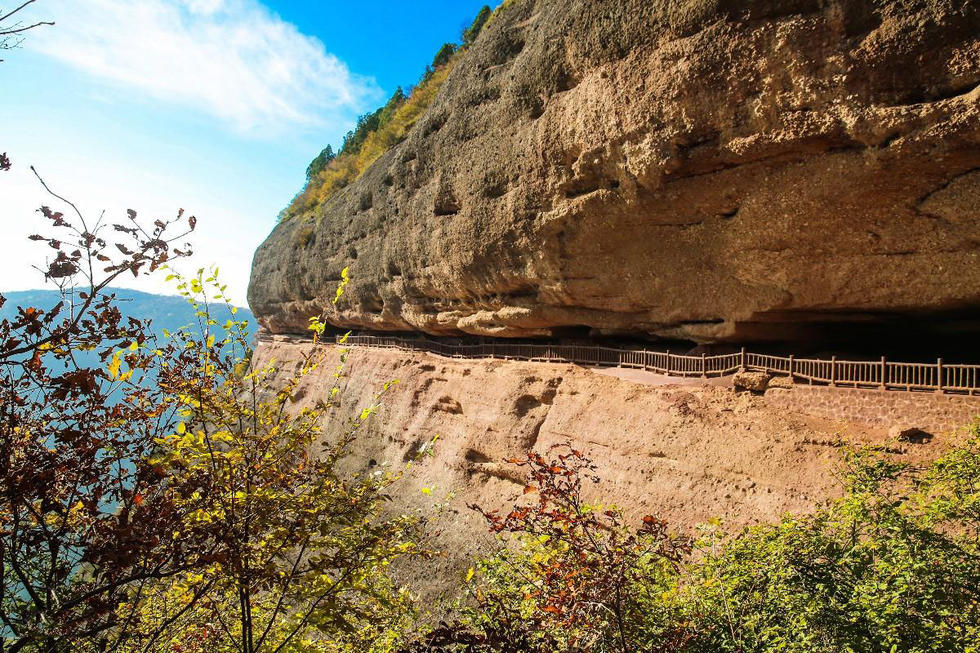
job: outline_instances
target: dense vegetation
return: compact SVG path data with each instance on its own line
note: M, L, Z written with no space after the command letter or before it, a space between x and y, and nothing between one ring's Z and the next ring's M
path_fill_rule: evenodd
M305 187L280 214L280 219L286 219L309 212L355 180L379 157L403 140L419 118L430 106L458 59L475 40L496 14L506 8L511 2L504 2L493 12L488 5L482 8L470 26L463 31L462 44L446 43L439 50L415 87L406 93L399 87L385 105L375 111L361 116L355 128L347 134L340 149L335 154L332 146L327 146L311 163L307 169Z
M49 233L32 236L55 252L46 267L46 277L60 288L63 300L50 307L20 306L0 324L0 647L6 651L247 651L370 650L412 608L386 571L392 560L422 553L412 538L418 519L380 514L395 473L345 474L338 471L359 428L372 414L374 406L340 423L331 442L320 441L337 391L309 410L289 411L297 381L318 364L316 348L288 375L250 365L248 326L232 307L223 325L216 320L215 303L228 304L216 275L202 270L189 279L169 274L192 308L190 325L160 336L147 321L123 315L109 285L120 276L166 270L169 261L190 254L177 240L194 229L196 219L182 215L146 225L131 211L125 223L89 222L72 204L68 215L43 207Z
M429 636L443 641L442 650L547 651L834 652L980 651L980 428L974 427L968 441L923 469L912 468L867 450L848 453L841 474L845 495L807 516L787 516L779 523L751 528L727 537L716 522L705 526L695 540L668 536L665 523L646 516L637 529L627 527L618 508L585 504L580 491L583 476L594 478L594 465L574 450L545 457L535 453L519 463L529 469L527 493L538 496L535 502L517 507L505 516L486 514L491 530L509 535L514 544L478 564L479 574L468 591L472 600L454 624Z
M442 605L421 604L390 570L399 559L428 557L426 525L418 515L394 515L387 503L399 480L399 467L361 468L349 457L358 434L383 401L386 385L355 415L341 411L343 361L316 405L300 408L300 381L321 363L324 350L315 346L324 325L311 319L312 347L289 371L252 364L246 327L233 308L222 325L215 318L215 304L227 303L220 281L202 269L190 279L170 274L192 308L191 325L162 335L137 317L124 317L109 286L122 275L153 273L189 252L177 242L196 225L192 216L143 224L132 211L124 223L91 227L72 205L69 215L43 207L50 233L34 237L55 252L45 270L65 299L52 307L20 306L0 322L0 637L3 651L129 652L472 651L880 652L978 651L980 639L980 427L975 426L965 441L925 468L908 467L886 453L852 451L840 471L844 495L809 514L727 535L716 521L690 539L652 515L631 526L618 507L587 503L602 470L570 446L508 461L527 473L523 500L501 514L473 505L500 540L500 549L475 563ZM345 271L335 298L341 299L348 279Z

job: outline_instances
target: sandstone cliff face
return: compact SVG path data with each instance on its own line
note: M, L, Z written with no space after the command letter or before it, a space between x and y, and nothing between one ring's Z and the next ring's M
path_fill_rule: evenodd
M980 3L951 0L519 0L484 31L406 140L382 157L360 179L307 217L280 224L256 253L248 301L264 327L274 332L303 331L310 316L324 311L336 326L498 336L551 336L573 328L710 341L800 338L796 325L815 322L857 322L889 315L978 315L980 305ZM329 306L341 269L350 264L353 281L339 310Z
M826 399L815 398L806 388L770 389L763 397L693 380L682 386L677 380L622 369L615 373L634 376L644 384L573 365L461 360L390 350L353 348L341 383L340 406L332 423L346 428L347 419L372 403L384 383L398 379L356 444L355 466L387 466L407 473L393 490L394 511L417 511L432 521L428 529L445 555L411 570L426 591L436 592L443 584L454 585L482 547L493 543L483 522L467 505L475 503L494 510L523 499L523 476L504 460L568 442L598 463L601 484L587 488L591 500L623 506L633 519L649 513L668 520L672 528L691 535L695 525L719 516L733 533L742 525L777 520L784 512L805 513L820 501L840 491L833 472L840 459L842 441L855 445L879 445L897 451L896 459L915 464L934 458L964 434L955 431L980 410L980 401L964 397L836 390L834 398L860 408L863 400L886 411L891 401L907 401L899 410L901 421L887 415L883 421L864 409L864 419L842 419L825 411ZM295 410L327 398L339 357L332 348L317 370L300 382ZM298 361L309 345L265 341L255 355L259 369L275 361ZM903 444L888 438L893 424L923 427L937 437L923 444ZM406 461L438 435L432 454L405 470ZM935 418L955 413L960 417L943 426ZM938 406L940 415L933 415L921 406Z

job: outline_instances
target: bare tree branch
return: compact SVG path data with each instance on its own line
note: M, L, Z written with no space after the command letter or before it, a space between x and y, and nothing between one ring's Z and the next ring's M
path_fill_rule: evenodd
M4 14L0 16L0 50L10 50L19 47L23 41L23 37L18 36L41 26L53 26L55 21L38 21L28 24L19 21L5 24L10 18L36 1L37 0L26 0L18 6ZM4 61L0 58L0 62Z

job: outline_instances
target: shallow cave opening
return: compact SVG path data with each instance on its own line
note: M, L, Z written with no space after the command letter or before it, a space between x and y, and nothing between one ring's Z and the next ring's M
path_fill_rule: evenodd
M851 360L876 360L883 356L895 361L912 362L935 362L938 357L950 363L976 363L980 358L980 311L946 311L929 313L828 314L800 314L768 315L765 320L737 325L737 336L740 343L753 350L767 353L824 358L834 355Z
M516 344L551 344L605 347L675 353L681 355L713 355L735 353L744 347L753 353L826 359L836 356L843 360L879 360L883 355L891 361L933 363L940 357L947 363L977 363L980 359L980 311L948 311L940 313L871 314L863 313L768 313L751 321L738 323L732 339L714 343L699 343L692 340L658 338L648 333L623 331L616 333L601 333L587 325L572 325L554 328L549 338L502 338L471 336L433 336L416 332L389 332L372 334L413 339L433 339L449 344L485 344L493 342ZM328 327L325 336L330 338L347 330Z
M884 356L893 361L934 363L938 357L949 363L975 363L980 361L980 311L947 311L928 313L807 313L766 314L764 318L738 324L734 335L730 340L712 343L699 343L692 340L658 338L646 333L600 333L587 326L567 326L554 329L552 337L543 339L500 339L509 342L550 342L559 344L639 349L690 355L714 355L738 352L743 347L755 353L825 359L835 356L845 360L877 360Z

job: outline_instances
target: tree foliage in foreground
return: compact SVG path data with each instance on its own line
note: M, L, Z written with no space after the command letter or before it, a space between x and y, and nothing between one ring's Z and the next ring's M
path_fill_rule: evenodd
M395 585L386 570L396 558L421 552L413 538L417 523L415 517L382 517L387 489L396 476L386 470L345 475L339 470L360 428L376 410L376 402L337 426L338 436L324 443L323 429L339 394L339 385L329 388L316 408L290 409L298 382L317 367L321 353L314 343L294 374L281 377L274 368L249 367L243 355L222 355L229 346L240 351L244 332L229 334L216 350L211 347L213 335L184 332L176 335L185 354L197 364L197 374L177 379L167 388L178 403L175 430L157 441L161 448L150 461L193 486L175 500L186 516L180 528L213 532L217 556L192 573L155 584L145 596L139 613L144 627L125 649L142 651L150 641L139 635L173 621L162 633L164 650L257 652L264 651L366 650L383 641L384 633L408 611L409 595ZM177 287L191 297L218 283L213 277L183 280Z
M0 634L10 652L33 646L42 650L57 650L68 640L98 641L117 623L116 605L132 588L185 571L210 552L207 543L190 536L178 542L171 537L171 524L182 519L170 495L153 490L159 485L159 470L142 463L155 448L154 439L165 431L171 410L162 389L142 382L157 365L145 322L124 319L105 288L118 277L153 270L189 252L173 246L175 227L183 235L194 226L194 217L157 222L145 228L131 211L127 222L118 225L90 224L72 204L69 216L45 207L41 209L52 233L30 237L49 246L52 254L44 268L47 278L61 286L65 300L48 310L21 306L13 320L0 320ZM95 352L98 368L78 364L79 352ZM107 230L117 234L117 243L107 243Z
M841 474L845 494L809 515L785 518L778 523L750 528L732 537L721 534L718 521L705 526L690 555L678 564L684 544L668 536L661 522L647 516L636 529L625 528L620 511L581 502L580 479L594 476L594 466L572 452L556 456L533 454L519 463L529 469L527 494L538 494L536 503L518 505L505 516L484 512L492 531L507 535L500 552L480 562L468 575L467 604L456 612L456 619L433 630L405 651L567 651L638 652L644 651L841 653L846 652L975 652L980 650L980 428L974 428L969 440L924 468L914 468L865 451L848 454Z
M175 226L194 227L194 217L145 227L132 211L122 225L91 224L71 204L72 215L42 208L53 233L36 237L55 252L45 268L49 278L60 283L66 301L49 311L22 306L14 320L0 322L0 647L12 651L235 651L386 650L386 636L408 615L409 595L392 581L387 568L397 558L418 553L415 518L381 515L394 474L386 470L346 474L339 470L361 425L372 416L376 403L346 420L336 409L337 386L312 409L293 409L295 384L321 362L315 345L293 374L251 367L245 324L231 319L221 326L213 319L210 301L225 299L215 273L177 279L180 292L195 302L197 323L157 341L146 323L123 319L107 286L120 275L149 273L188 250L175 248L169 234ZM94 365L76 356L82 351L98 353ZM324 429L340 434L327 440Z

